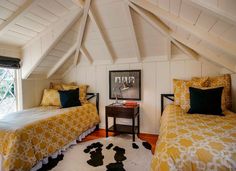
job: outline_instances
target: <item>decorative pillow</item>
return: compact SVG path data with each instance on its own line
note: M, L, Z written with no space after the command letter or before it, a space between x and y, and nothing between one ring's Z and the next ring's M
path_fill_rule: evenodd
M190 107L190 98L189 87L194 87L199 88L203 87L206 83L208 79L207 77L205 78L199 79L195 81L180 80L176 79L173 80L174 90L174 103L175 105L179 105L183 110L188 111Z
M55 83L51 82L50 85L50 89L61 90L63 90L63 86L62 88L63 83ZM67 85L76 85L74 84L76 83L72 82Z
M74 85L70 85L62 84L63 89L66 90L73 90L79 88L79 93L80 91L79 96L79 100L80 100L82 104L87 103L86 94L87 94L87 90L89 86L87 85L76 85L78 86Z
M60 90L58 91L60 95L60 99L62 107L63 108L71 107L76 106L81 106L81 103L79 99L79 89L74 89L76 90L72 90L60 91Z
M43 96L41 103L42 106L61 106L60 99L60 97L58 91L54 89L44 89Z
M210 87L224 87L222 94L222 109L223 111L227 109L229 109L229 111L232 107L232 103L231 86L231 78L230 74L226 74L221 76L211 77L209 78L210 82Z
M224 87L222 94L222 104L221 106L223 111L224 111L228 109L230 110L232 107L232 103L231 86L231 78L230 74L226 74L224 75L213 77L209 77L209 82L207 87ZM194 80L198 79L202 79L200 78L197 77L193 78Z
M221 103L221 98L224 87L214 88L204 89L200 89L191 87L189 88L190 94L190 106L191 106L188 112L188 113L192 114L196 113L197 114L218 115L225 116L222 114Z
M202 87L209 87L210 84L209 77L192 77L192 79L190 80L195 81L205 80L205 81L202 85Z

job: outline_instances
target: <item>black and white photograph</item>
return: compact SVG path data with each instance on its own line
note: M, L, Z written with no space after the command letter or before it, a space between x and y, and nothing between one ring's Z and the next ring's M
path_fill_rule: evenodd
M109 91L110 99L130 100L141 100L141 70L119 70L115 71L110 71L109 74Z

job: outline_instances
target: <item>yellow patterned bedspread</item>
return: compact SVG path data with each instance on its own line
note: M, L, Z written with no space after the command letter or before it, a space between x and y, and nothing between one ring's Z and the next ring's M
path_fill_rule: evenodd
M177 171L175 170L184 171L219 171L236 170L236 114L229 111L223 113L227 116L218 116L194 114L195 115L186 114L180 107L173 105L168 105L165 110L162 117L161 124L160 133L152 163L151 168L154 171Z
M64 146L77 138L80 134L98 124L100 120L95 105L89 103L79 107L74 107L62 109L58 109L54 107L40 107L27 110L20 112L12 113L4 117L0 118L0 153L4 158L3 163L3 167L4 171L14 170L17 171L24 171L29 170L40 160L46 157L60 149Z

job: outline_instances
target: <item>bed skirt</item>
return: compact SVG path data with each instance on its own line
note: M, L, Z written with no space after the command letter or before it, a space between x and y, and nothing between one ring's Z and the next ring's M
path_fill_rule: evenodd
M58 157L58 155L62 154L66 151L67 151L68 148L72 147L72 146L77 144L77 141L82 141L82 139L83 139L88 135L93 132L96 128L96 126L94 126L83 133L75 140L66 145L62 148L51 155L47 157L46 157L37 163L31 170L32 171L36 171L40 169L41 167L42 169L43 164L47 164L48 162L49 157L53 158L54 159Z

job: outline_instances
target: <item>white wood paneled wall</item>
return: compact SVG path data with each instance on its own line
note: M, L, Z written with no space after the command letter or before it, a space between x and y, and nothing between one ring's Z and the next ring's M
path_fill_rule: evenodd
M100 93L100 106L101 128L105 127L104 117L105 119L105 106L113 102L109 98L109 91L108 76L109 70L137 69L142 69L142 90L141 113L141 132L157 134L159 132L160 120L160 93L173 93L172 84L172 78L189 79L193 76L213 76L218 75L222 73L222 69L206 61L200 62L192 60L178 60L154 62L132 63L125 64L107 65L79 65L75 68L74 68L65 76L63 81L68 82L75 81L78 83L85 83L90 85L89 92L96 92ZM233 80L234 88L235 93L236 79L236 75L232 76ZM124 120L120 120L120 122L128 123L128 121ZM234 98L236 95L234 92Z
M40 105L43 93L43 91L45 88L49 88L50 82L60 82L60 80L48 80L44 79L38 80L33 80L27 79L29 80L22 80L22 97L23 101L22 103L23 109L26 109L38 106Z

